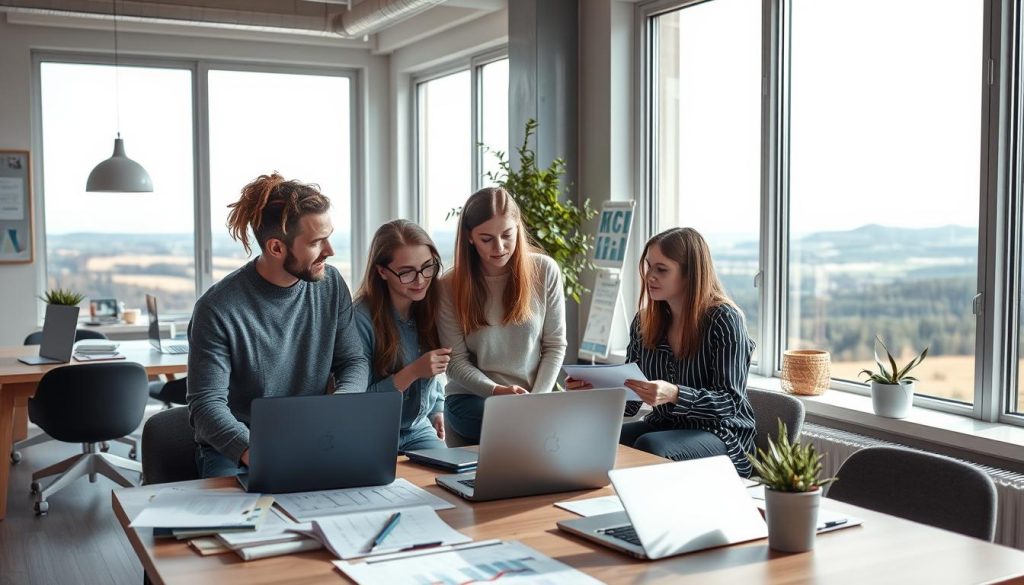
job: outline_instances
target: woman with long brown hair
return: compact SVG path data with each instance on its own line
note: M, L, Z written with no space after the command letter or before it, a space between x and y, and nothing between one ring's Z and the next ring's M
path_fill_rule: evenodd
M364 354L371 365L368 388L370 392L400 391L403 395L399 449L403 451L444 447L444 395L437 376L445 372L451 350L440 346L435 321L439 303L438 289L430 284L441 268L440 257L432 240L420 226L405 220L395 220L380 226L372 240L366 271L356 296L355 319Z
M752 468L744 454L753 450L754 428L753 410L746 396L746 381L753 349L740 310L726 294L714 269L709 248L703 237L693 228L673 228L655 236L646 243L639 265L642 287L638 311L631 327L627 361L637 363L649 381L628 380L625 384L655 409L643 420L623 425L620 440L622 444L676 460L692 459L717 455L728 455L741 476L749 476ZM568 378L567 389L574 390L590 387L586 382Z
M473 194L462 208L456 239L454 266L441 281L442 302L438 325L442 344L452 348L446 391L445 413L451 428L470 441L479 441L485 398L494 395L550 392L554 387L566 348L563 284L557 263L530 244L520 210L510 194L502 188L485 188Z

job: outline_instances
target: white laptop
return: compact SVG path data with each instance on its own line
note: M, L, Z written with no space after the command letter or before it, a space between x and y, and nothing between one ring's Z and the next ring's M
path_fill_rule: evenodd
M608 471L614 467L626 394L625 388L503 396L493 396L486 399L476 472L437 476L437 484L468 500L481 501L594 488L608 485Z
M157 308L157 300L155 296L146 294L146 305L149 318L148 335L151 346L156 350L163 354L184 354L189 352L188 343L171 343L165 342L161 339L159 322Z
M557 522L559 529L591 540L641 559L658 559L674 555L753 540L767 537L767 526L730 459L724 455L707 458L632 468L612 470L609 475L625 511ZM653 496L659 493L664 494L667 488L671 500Z

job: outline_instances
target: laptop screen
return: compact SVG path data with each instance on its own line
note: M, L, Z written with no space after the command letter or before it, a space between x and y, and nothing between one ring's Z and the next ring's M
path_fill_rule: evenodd
M159 324L157 313L157 299L152 295L146 294L146 305L149 319L148 332L148 337L152 346L157 349L161 348Z

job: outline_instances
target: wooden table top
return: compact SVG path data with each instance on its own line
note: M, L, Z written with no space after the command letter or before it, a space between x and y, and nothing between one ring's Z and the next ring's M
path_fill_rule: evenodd
M654 561L640 561L559 531L554 522L576 516L552 505L558 501L590 498L614 493L610 486L601 489L470 504L435 485L436 470L399 458L398 475L457 506L438 513L449 525L476 540L494 538L519 541L607 583L661 582L736 585L744 584L821 582L830 584L899 583L1024 583L1024 552L830 500L822 502L829 509L863 518L864 525L820 535L812 552L785 555L768 549L766 539ZM183 542L154 541L149 530L139 531L127 526L152 494L168 485L222 488L236 485L232 478L215 479L115 490L112 497L115 513L154 583L213 584L343 583L347 579L330 564L331 555L324 550L247 562L232 553L201 558ZM665 462L656 456L620 446L616 468L623 468ZM652 486L652 497L671 506L672 486Z
M47 371L58 367L88 363L108 363L106 362L79 362L72 359L70 363L33 366L19 362L17 358L38 355L39 346L22 346L0 347L0 384L10 384L28 382L38 382ZM148 340L121 341L118 351L126 356L126 360L116 360L139 363L144 366L150 375L183 373L187 368L188 354L162 354L151 347Z

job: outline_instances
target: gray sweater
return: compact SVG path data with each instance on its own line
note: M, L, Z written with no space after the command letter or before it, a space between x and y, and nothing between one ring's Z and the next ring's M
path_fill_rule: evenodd
M447 372L446 395L473 394L484 397L490 396L495 385L518 385L534 393L550 392L555 385L566 351L565 301L560 269L552 258L539 254L530 254L537 265L537 279L532 300L533 315L527 322L517 325L501 325L504 315L503 294L509 276L484 277L488 290L484 315L489 325L464 336L455 315L450 283L451 273L441 280L441 310L437 325L442 346L453 348Z
M253 398L325 394L332 373L335 381L333 390L341 392L365 392L369 370L352 317L352 300L348 287L336 269L328 264L324 280L312 283L300 281L288 288L278 287L263 279L255 269L255 259L229 275L209 289L196 303L188 330L190 350L188 363L187 400L196 441L210 446L236 462L249 445L250 404Z

